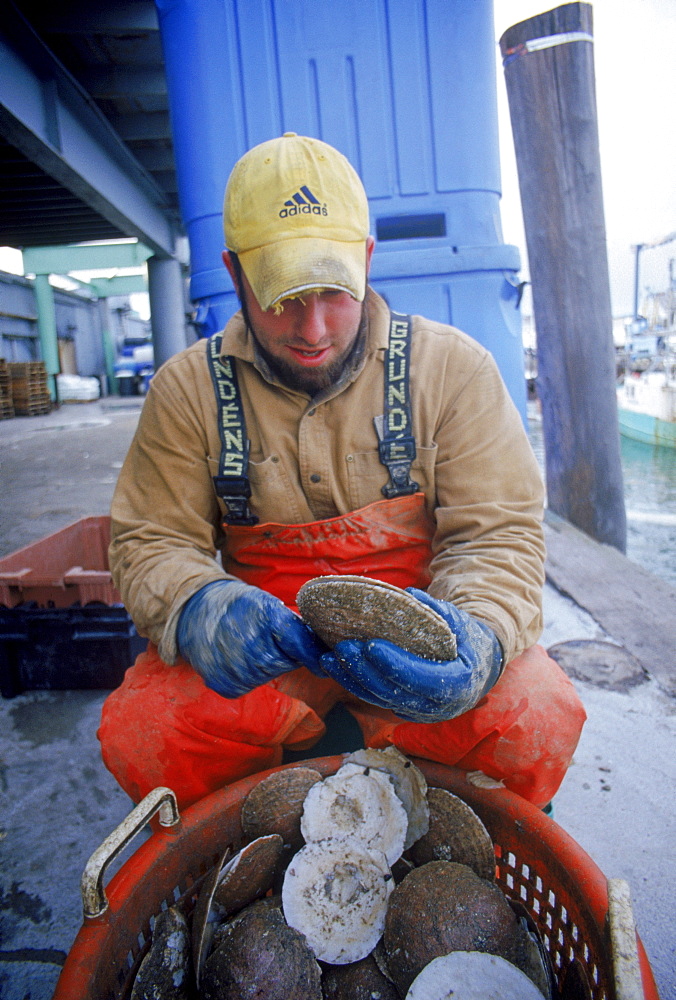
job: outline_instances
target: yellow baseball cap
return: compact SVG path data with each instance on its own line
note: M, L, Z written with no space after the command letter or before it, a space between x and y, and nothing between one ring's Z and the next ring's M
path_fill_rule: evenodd
M224 227L226 248L236 253L261 309L267 310L285 298L318 289L336 289L346 291L358 301L364 300L366 285L366 243L369 233L368 201L360 178L345 156L323 141L290 133L253 147L235 164L226 187L224 203Z

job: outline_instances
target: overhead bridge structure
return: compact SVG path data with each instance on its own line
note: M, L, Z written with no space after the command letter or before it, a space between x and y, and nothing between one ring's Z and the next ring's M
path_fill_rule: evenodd
M464 329L492 351L518 408L526 418L520 306L519 252L502 241L497 113L496 48L492 0L409 0L385 5L378 0L168 0L64 0L50 5L41 0L7 0L0 23L0 243L26 250L124 238L137 240L146 253L156 361L162 361L186 343L185 318L188 312L201 336L220 328L238 305L222 261L222 192L233 164L250 146L288 131L316 136L339 148L357 168L366 188L377 247L370 280L397 311L419 313ZM182 261L189 261L189 280L183 280Z

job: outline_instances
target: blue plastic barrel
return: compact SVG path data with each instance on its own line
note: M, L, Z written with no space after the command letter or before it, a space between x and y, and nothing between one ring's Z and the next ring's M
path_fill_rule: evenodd
M339 148L359 171L369 198L372 226L377 242L371 281L395 308L459 326L493 352L515 402L525 417L525 386L517 289L518 251L502 242L499 207L500 188L493 0L402 0L384 5L380 0L246 0L156 0L164 49L181 207L191 250L191 294L204 335L221 327L238 306L220 255L224 247L221 218L223 193L232 165L250 146L290 131L317 137Z

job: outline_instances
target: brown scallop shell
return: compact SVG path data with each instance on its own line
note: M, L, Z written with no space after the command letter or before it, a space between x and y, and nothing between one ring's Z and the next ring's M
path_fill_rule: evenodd
M433 660L451 660L457 656L455 637L448 625L441 616L405 591L395 586L365 577L346 575L329 575L314 578L303 585L297 594L297 605L303 619L330 648L345 638L363 642L372 639L385 639L418 656Z
M491 881L495 879L496 862L492 840L482 821L466 802L443 788L430 787L427 793L429 808L429 829L409 850L408 855L418 867L431 861L445 861L454 862L468 866L481 878Z
M326 966L322 976L323 1000L374 1000L400 1000L400 996L396 988L380 970L372 954L354 963L340 966Z
M284 845L281 836L274 834L255 839L229 860L229 848L209 874L202 885L193 913L193 960L198 986L217 924L263 895L272 887L282 858Z
M231 855L231 849L228 847L211 870L206 875L200 889L199 895L194 907L192 921L192 953L194 970L197 985L199 985L200 975L210 948L216 925L215 921L211 918L211 904L213 896L222 868Z
M321 971L302 934L288 926L281 911L274 907L252 907L237 915L222 931L219 945L208 958L201 977L200 994L205 1000L221 1000L226 997L264 997L268 1000L322 1000Z
M212 905L218 907L223 917L235 913L254 900L264 895L272 887L283 853L283 839L277 834L271 834L258 838L242 848L222 872L221 876L216 885L212 899Z
M192 995L192 965L190 953L190 938L188 926L185 916L176 907L170 907L156 917L152 938L151 948L142 961L134 982L131 993L131 1000L152 1000L156 997L160 996L169 1000L188 1000Z
M403 996L422 969L435 958L453 951L481 951L495 954L512 961L519 928L517 918L505 896L495 883L480 878L467 866L445 861L432 861L412 871L391 893L387 912L383 939L389 973Z
M308 791L313 785L322 780L321 774L314 769L302 766L275 772L258 783L244 800L241 813L241 823L245 836L250 839L270 834L279 834L285 844L295 848L300 847L303 842L300 826L303 804Z
M520 930L516 941L514 954L511 960L538 988L546 1000L552 1000L554 989L555 977L550 955L543 941L542 936L529 911L523 904L516 900L510 899L509 903L519 922Z

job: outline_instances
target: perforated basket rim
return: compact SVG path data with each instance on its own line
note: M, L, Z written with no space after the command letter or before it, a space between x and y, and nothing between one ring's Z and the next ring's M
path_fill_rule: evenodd
M156 914L178 901L189 911L194 903L202 878L229 844L236 850L245 842L240 823L241 805L251 788L274 771L301 766L316 768L324 777L335 772L345 759L342 755L305 760L260 772L221 789L185 810L177 827L159 830L136 850L106 887L110 907L101 917L84 920L61 972L53 1000L127 1000L137 967L148 946ZM484 789L470 784L465 771L412 757L430 786L442 787L464 799L481 817L496 847L496 881L508 898L523 905L542 935L559 986L567 975L581 974L587 979L593 1000L617 1000L613 979L611 952L607 935L608 894L606 877L585 851L555 822L520 797L504 789ZM648 958L637 934L637 940L645 1000L659 1000Z

